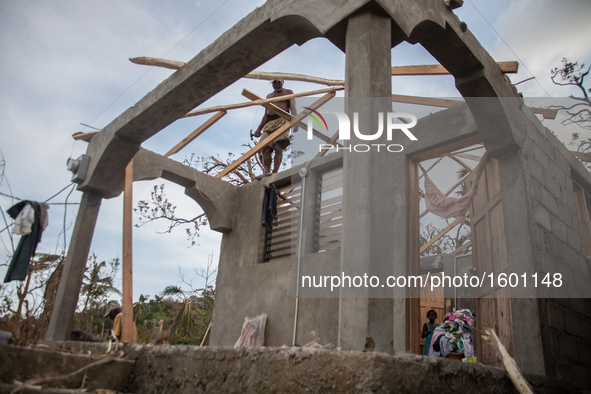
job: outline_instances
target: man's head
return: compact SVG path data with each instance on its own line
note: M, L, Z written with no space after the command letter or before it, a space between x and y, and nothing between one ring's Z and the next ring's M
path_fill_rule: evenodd
M283 87L283 80L273 80L272 83L273 89L276 91L278 91L282 89Z
M105 312L104 317L105 318L109 317L113 319L117 314L121 312L121 308L120 304L116 301L111 301L107 304L107 308Z

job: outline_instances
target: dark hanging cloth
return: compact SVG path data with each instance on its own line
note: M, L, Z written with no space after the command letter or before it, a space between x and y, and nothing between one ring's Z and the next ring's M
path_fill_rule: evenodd
M277 191L274 185L270 183L269 188L265 188L264 197L262 207L262 226L266 226L268 230L271 230L273 226L273 220L277 213Z
M21 201L8 209L7 212L11 218L15 219L27 203L32 205L35 213L35 220L31 227L31 233L22 236L10 262L4 282L5 283L15 280L23 281L26 277L30 261L35 252L43 231L41 217L42 213L42 209L39 203L31 201Z

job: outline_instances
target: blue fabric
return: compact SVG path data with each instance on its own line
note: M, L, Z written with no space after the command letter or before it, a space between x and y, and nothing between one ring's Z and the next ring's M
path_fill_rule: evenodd
M429 355L429 351L432 339L432 334L433 333L429 332L425 339L425 345L423 355ZM427 326L430 332L431 329L429 323L426 323Z

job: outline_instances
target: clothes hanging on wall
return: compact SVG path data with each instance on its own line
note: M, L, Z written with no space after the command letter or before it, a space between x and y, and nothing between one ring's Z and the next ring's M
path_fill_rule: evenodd
M421 166L425 179L425 197L426 207L428 211L444 219L454 217L460 224L464 224L465 220L465 212L469 209L471 202L477 191L479 180L488 162L488 154L485 152L472 174L473 178L471 188L469 192L459 198L447 197L435 185L429 177L426 171Z
M262 207L262 226L266 226L268 230L272 230L274 218L277 214L277 189L273 184L269 184L265 190Z
M23 234L14 253L10 262L4 282L5 283L15 280L23 281L26 277L30 261L34 255L38 244L41 241L42 233L48 225L48 215L47 211L49 208L48 204L31 201L21 201L8 209L7 212L11 218L15 219L15 226L16 234ZM33 220L31 223L31 216Z

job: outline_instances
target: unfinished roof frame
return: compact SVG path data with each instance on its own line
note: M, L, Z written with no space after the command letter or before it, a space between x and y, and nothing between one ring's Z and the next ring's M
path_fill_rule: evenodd
M423 0L390 1L386 0L271 0L251 13L92 138L87 151L90 161L87 177L78 187L83 194L47 335L47 340L66 340L71 327L85 265L102 198L112 198L122 193L125 167L134 158L134 180L162 177L186 187L186 193L195 199L207 214L212 229L229 234L234 227L234 216L240 208L236 204L237 187L140 148L143 142L214 95L294 44L301 45L314 37L325 37L347 54L345 90L347 97L391 97L390 49L403 41L422 44L454 77L457 88L468 104L454 106L443 115L436 114L422 124L421 141L405 154L389 160L388 167L399 169L388 177L400 190L387 190L379 196L395 194L399 205L408 208L388 211L398 225L387 235L392 240L389 251L396 275L410 273L409 257L419 249L410 242L408 210L411 204L408 176L418 176L411 160L417 161L423 152L478 135L490 155L499 159L503 192L511 196L511 203L504 207L507 228L517 231L527 225L531 218L520 157L520 149L526 132L522 126L525 118L529 124L538 120L519 104L518 93L495 62L443 1ZM369 335L376 340L376 351L406 351L410 348L415 329L409 322L411 301L407 299L383 300L343 300L339 307L339 343L346 348L358 348L358 339ZM538 303L530 300L513 300L514 311L533 323L515 330L515 355L518 360L528 360L525 371L545 374L543 346L530 346L543 335L536 331L538 319ZM530 237L526 231L519 243L508 236L508 257L532 265L535 258ZM374 179L382 173L361 173L351 170L364 167L364 158L344 152L345 189L360 175ZM356 255L361 241L350 242L354 230L344 222L341 259ZM454 116L460 128L457 135L440 135L438 121L449 122ZM367 198L366 194L352 193L350 197L343 202L350 207ZM361 245L369 246L380 236L369 230ZM342 325L343 318L357 315L359 324ZM489 97L486 109L473 101L472 97ZM503 97L517 98L512 102L497 99ZM371 227L371 220L381 220L371 217L364 225ZM371 254L362 258L370 265ZM377 207L378 201L371 200L370 206ZM211 198L222 194L223 198Z

